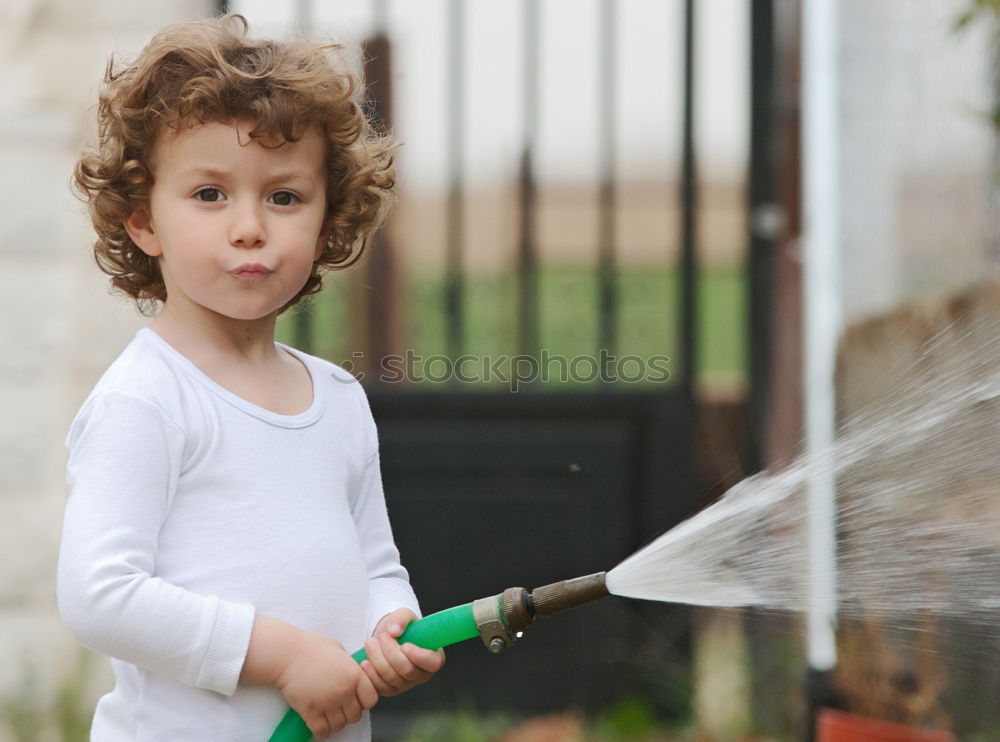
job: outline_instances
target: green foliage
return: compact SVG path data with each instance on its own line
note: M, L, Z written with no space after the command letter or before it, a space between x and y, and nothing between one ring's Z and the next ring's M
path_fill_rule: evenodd
M1000 44L1000 0L972 0L967 9L958 16L954 24L954 30L958 32L965 30L974 22L981 21L990 24L995 43ZM993 108L987 115L994 129L1000 130L1000 72L997 68L999 60L995 58L993 62L994 88L994 101Z
M57 690L53 708L54 720L62 742L88 742L93 713L93 709L86 692L93 659L93 654L81 650L78 660L67 677Z
M645 699L638 697L629 697L618 702L605 711L593 724L593 735L602 740L613 742L645 739L658 732L658 720L652 707Z
M36 674L32 668L23 664L22 674L23 680L16 695L2 702L3 720L14 742L38 742L45 727L48 714L40 699L41 694Z
M530 725L536 720L522 720L510 715L493 712L478 712L470 708L429 713L418 716L399 742L495 742L509 733L518 739L520 722ZM691 734L672 728L668 730L662 724L652 703L641 696L632 696L623 699L611 706L585 726L582 739L594 742L678 742L692 738ZM537 730L523 736L530 739ZM554 735L551 739L562 739Z
M496 713L477 713L472 710L457 710L423 714L416 718L400 742L491 742L513 726L514 720L507 715Z
M674 378L680 362L680 277L676 267L662 266L623 266L617 271L615 283L617 314L615 355L648 358L667 355ZM746 273L740 266L702 268L697 277L697 367L700 378L730 382L746 378ZM598 353L599 333L598 279L593 269L584 265L543 265L538 272L538 343L552 355L569 359ZM515 274L468 275L463 288L464 323L462 352L482 358L519 355L517 319L518 285ZM404 328L403 344L424 358L448 353L443 277L435 275L409 276L403 288L400 306ZM327 289L311 303L311 342L304 348L338 363L352 362L350 296L355 288L348 273L330 276ZM282 341L296 344L296 310L280 319L277 333ZM571 382L567 385L553 377L548 386L594 387L598 382Z
M967 27L975 20L984 14L992 14L995 20L1000 19L1000 0L972 0L971 6L956 19L954 26L956 30L961 30Z
M88 679L94 655L81 649L76 662L57 688L54 698L46 698L33 668L25 664L22 671L23 678L17 694L0 702L1 719L15 742L38 742L43 739L61 742L86 742L89 738L93 708L87 693Z
M694 692L692 674L689 666L685 663L671 661L659 663L654 667L649 668L649 692L656 700L656 707L663 716L681 723L687 722L691 714L692 699Z

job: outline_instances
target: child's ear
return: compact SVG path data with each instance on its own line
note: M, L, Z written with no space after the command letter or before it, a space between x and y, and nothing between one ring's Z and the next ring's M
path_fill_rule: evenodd
M324 225L323 230L322 228L317 239L313 262L317 261L327 247L330 240L332 240L332 227L329 225Z
M150 216L145 209L137 209L124 221L124 226L131 239L143 252L151 257L158 257L162 255L162 250L152 225Z

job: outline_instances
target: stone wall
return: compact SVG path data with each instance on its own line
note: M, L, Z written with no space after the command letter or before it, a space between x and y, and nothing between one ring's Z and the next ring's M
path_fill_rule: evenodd
M143 320L128 304L110 295L89 254L90 232L83 206L72 196L69 185L77 152L93 133L92 107L109 54L137 52L159 25L208 15L214 6L205 0L174 0L152 4L105 0L78 3L71 0L8 0L0 5L0 168L0 284L4 305L0 320L0 497L0 539L5 557L0 563L0 718L9 722L8 702L29 695L39 706L48 706L58 686L68 681L81 651L59 623L54 596L56 558L65 498L63 438L72 415L98 376ZM107 675L97 678L88 693L97 693L107 682ZM12 739L8 723L0 722L0 740Z

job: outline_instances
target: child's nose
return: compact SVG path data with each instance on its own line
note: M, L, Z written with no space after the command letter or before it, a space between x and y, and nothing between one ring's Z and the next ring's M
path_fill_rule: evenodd
M247 204L236 208L233 222L231 228L231 243L237 247L256 248L263 246L266 240L263 218L259 208L254 205Z

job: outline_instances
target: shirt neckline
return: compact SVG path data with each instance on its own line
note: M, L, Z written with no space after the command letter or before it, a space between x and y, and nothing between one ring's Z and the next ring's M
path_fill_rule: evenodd
M302 363L310 377L312 389L312 401L309 407L301 413L289 415L276 412L251 402L223 386L210 377L193 362L152 329L144 326L137 332L137 336L148 339L181 366L187 375L232 406L250 415L273 425L288 428L304 427L313 423L320 415L323 409L324 403L318 376L314 371L308 355L294 348L275 341L275 346L291 354Z

